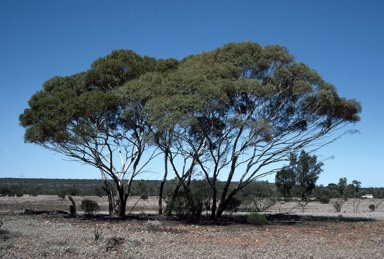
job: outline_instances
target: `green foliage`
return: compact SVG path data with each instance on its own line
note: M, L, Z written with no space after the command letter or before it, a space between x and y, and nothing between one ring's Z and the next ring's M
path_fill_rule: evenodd
M291 191L293 187L294 187L296 183L295 179L295 175L294 171L291 168L285 167L284 168L277 172L275 178L275 184L280 193L285 197L291 196Z
M148 220L145 226L148 231L156 231L154 232L160 231L164 228L161 222L157 220Z
M10 188L8 187L2 187L0 190L0 196L12 196L12 192Z
M323 197L320 197L319 201L324 204L328 204L330 202L330 198L326 196L321 196Z
M132 195L136 196L140 196L142 200L147 200L149 196L149 189L150 187L148 183L144 180L139 180L141 181L136 181L134 185L132 187Z
M376 208L374 204L370 204L369 207L370 211L375 211L375 207Z
M61 189L60 190L58 193L58 197L65 199L66 195L74 196L78 196L83 194L83 193L80 188L73 186L71 187L69 187Z
M65 190L61 190L58 194L58 197L62 198L60 199L65 199L65 198L67 194Z
M9 186L3 187L1 188L0 193L1 196L14 196L21 197L25 194L29 194L26 186L22 184L20 185L14 185L7 187Z
M212 193L216 193L217 179L224 179L224 187L219 198L218 217L231 205L230 199L251 182L263 174L263 169L272 162L283 162L290 152L295 152L309 145L316 145L316 141L344 125L359 121L360 103L340 97L334 86L324 81L315 71L305 64L296 62L286 48L278 45L262 46L255 42L228 43L220 48L200 54L188 56L181 61L173 59L158 60L150 57L143 57L130 50L114 50L108 55L94 61L88 70L68 77L53 77L45 82L42 89L33 95L28 102L29 107L19 116L20 123L25 129L24 140L29 143L34 143L100 169L110 179L115 179L114 186L119 196L121 206L120 210L124 215L126 198L131 190L132 179L149 163L142 161L142 154L155 147L162 152L168 152L167 158L178 178L182 180L184 166L190 166L190 172L201 171L209 184ZM307 166L296 159L296 174L304 177L296 177L296 183L302 190L303 199L314 187L320 167L316 171L316 158L307 155ZM121 151L126 152L120 157L125 157L124 165L133 165L129 170L121 172L110 157L117 157ZM242 179L237 185L231 185L234 175L239 168L245 168ZM190 165L177 166L175 160L192 161ZM127 176L128 171L133 178ZM231 170L221 170L225 167Z
M166 202L167 206L166 210L170 214L174 214L180 218L199 218L204 210L208 213L212 208L213 203L212 198L212 190L207 181L203 180L195 179L184 186L187 188L188 196L183 188L178 179L174 178L174 179L167 181L165 190ZM217 195L220 195L223 187L221 182L217 182L216 187ZM180 188L175 197L175 191L178 187L180 184Z
M99 186L92 188L90 191L90 195L92 196L96 196L101 197L106 194L102 187L100 186Z
M254 212L247 215L247 221L249 224L256 225L263 225L267 224L268 221L265 215L264 214L256 213L258 212Z
M91 215L100 210L100 208L99 204L95 201L88 199L83 199L81 203L81 207L87 215Z
M290 153L290 165L285 167L276 174L275 183L277 187L285 198L289 194L294 187L299 196L304 200L307 200L308 196L316 186L316 181L317 181L322 170L323 162L317 162L317 158L315 155L311 156L303 150L302 150L299 157L294 153Z
M336 198L335 197L333 193L328 187L321 184L321 185L316 186L313 190L311 195L313 196L311 197L315 197L319 200L322 197Z
M66 195L79 196L103 196L106 194L102 187L102 180L94 179L51 179L7 178L2 178L0 181L0 196L15 196L17 191L23 194L35 196L38 195L56 195L64 199ZM148 196L157 196L157 187L160 181L148 180L142 182L138 180L137 184L145 184L146 191ZM132 195L136 195L135 191ZM142 195L138 194L138 197Z
M253 181L242 190L240 191L238 196L237 196L240 200L242 205L248 206L252 207L249 209L254 209L259 212L262 212L274 205L276 202L275 193L271 185L268 181Z
M353 180L349 185L346 177L342 178L340 178L338 183L337 184L333 183L328 184L328 189L331 190L336 197L341 198L347 199L348 198L355 198L359 196L360 196L359 193L361 189L361 182L356 180Z
M226 208L226 211L231 212L237 212L241 204L241 200L237 197L236 196L232 196L229 200Z
M283 201L284 199L284 202L290 202L294 199L291 197L284 197Z
M174 199L169 199L167 202L167 208L168 214L174 214L180 219L186 219L190 218L195 219L199 219L201 215L203 209L203 205L202 198L198 193L186 193L180 190L177 195Z
M21 190L17 190L19 191L16 191L15 195L18 197L22 197L24 194L25 193Z

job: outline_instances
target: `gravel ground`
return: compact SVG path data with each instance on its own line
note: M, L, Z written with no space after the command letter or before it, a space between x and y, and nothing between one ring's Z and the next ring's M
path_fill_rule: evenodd
M352 215L366 215L370 220L356 219L352 221L340 220L340 213L322 210L323 214L336 216L334 220L315 221L311 220L270 222L263 226L253 226L244 224L228 222L224 224L198 224L184 223L173 220L167 220L163 218L128 218L123 220L119 219L93 218L65 218L62 214L48 213L37 215L26 215L10 211L5 212L0 198L0 217L2 224L0 228L0 258L384 258L384 223L381 219L383 212L379 210L374 212L365 211L365 207L362 203L358 213L350 213L346 210L342 212L343 220ZM289 214L314 214L314 205L301 212L292 210ZM279 210L289 209L293 204L279 204Z

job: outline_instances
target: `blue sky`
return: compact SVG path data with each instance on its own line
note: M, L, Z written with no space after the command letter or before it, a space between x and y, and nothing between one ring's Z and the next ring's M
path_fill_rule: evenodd
M95 59L106 55L115 49L130 49L140 54L161 58L179 58L217 48L229 42L254 41L263 45L278 44L286 46L297 61L304 62L337 87L340 96L356 99L361 102L363 109L361 122L344 129L358 129L360 133L346 136L316 153L319 159L334 158L325 161L324 171L320 176L318 183L326 185L345 176L349 181L356 180L362 181L362 186L384 187L384 177L383 99L384 91L384 1L378 0L361 1L347 0L330 1L326 0L317 1L253 0L190 1L170 0L158 1L134 0L126 1L68 0L64 1L46 0L29 1L25 0L1 0L0 5L0 95L1 114L0 141L0 177L51 178L100 178L98 170L78 163L65 161L65 157L32 144L25 144L23 140L24 129L18 125L18 116L27 106L28 99L42 87L43 82L56 75L65 76L87 70ZM150 177L160 179L161 175L154 174ZM265 178L273 181L273 176Z

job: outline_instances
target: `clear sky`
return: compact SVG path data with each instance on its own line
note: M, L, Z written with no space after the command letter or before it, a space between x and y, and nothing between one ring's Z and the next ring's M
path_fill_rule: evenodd
M23 142L24 129L19 126L18 117L27 106L27 102L34 93L42 88L43 82L56 75L65 76L87 70L95 59L106 55L115 49L131 49L141 55L147 55L159 58L180 58L219 47L229 42L252 41L265 45L279 44L287 47L296 60L307 64L318 72L327 81L335 85L341 97L355 98L362 103L362 121L345 129L357 129L361 133L346 136L315 154L320 158L335 157L325 161L324 171L320 176L318 184L337 182L342 177L347 177L348 181L359 180L364 187L384 187L384 140L383 136L384 122L384 1L378 0L359 1L349 0L289 0L196 0L192 1L170 0L104 0L39 0L35 1L21 0L1 0L0 5L0 101L1 108L0 147L0 177L49 178L100 178L98 170L72 161L65 161L65 157L46 150L39 146ZM151 176L160 180L161 174ZM273 176L265 178L273 181Z

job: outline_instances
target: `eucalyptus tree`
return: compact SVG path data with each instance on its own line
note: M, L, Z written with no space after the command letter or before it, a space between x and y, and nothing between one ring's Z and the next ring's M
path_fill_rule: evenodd
M204 174L211 187L213 199L211 213L212 217L220 217L237 192L256 179L280 170L279 162L288 161L290 153L308 147L318 148L331 142L342 135L333 133L348 124L359 121L360 104L355 100L349 100L339 96L334 86L326 82L312 69L302 63L297 63L285 48L277 45L263 47L252 41L242 43L231 43L212 51L185 58L174 72L169 74L167 79L162 81L161 86L164 92L151 99L150 103L153 121L161 121L162 128L168 125L177 133L173 144L177 154L189 159L190 165L187 176L193 172L189 169L199 170ZM224 181L224 188L218 198L216 184L219 179ZM180 176L181 181L186 180Z
M98 168L104 180L105 188L109 193L110 211L115 208L115 213L121 216L125 215L126 205L133 179L140 173L145 165L153 158L154 154L149 154L142 160L146 148L148 127L141 111L142 105L139 101L129 98L129 94L123 96L118 90L123 84L138 77L143 74L154 69L157 60L146 57L142 57L131 51L119 50L121 51L113 51L110 55L96 60L88 71L67 77L54 77L45 82L42 89L33 95L29 101L29 106L19 118L22 126L26 128L24 137L26 142L37 144L48 149L62 154L70 158ZM115 204L113 189L118 192L118 199ZM114 183L112 187L110 179ZM111 205L117 205L112 209Z
M178 181L173 193L170 204L166 207L169 209L174 202L179 197L182 192L193 211L197 210L196 206L191 194L190 183L197 164L197 157L201 155L203 145L202 141L196 141L191 145L192 140L189 132L190 120L193 119L194 111L202 105L198 95L190 94L184 94L182 88L188 89L185 85L181 86L180 83L184 83L182 79L186 75L182 71L183 64L176 70L172 69L166 72L149 74L140 79L146 81L146 84L140 87L146 94L151 93L152 97L148 101L145 108L151 125L153 144L163 152L164 156L164 175L163 182L168 173L168 165ZM159 199L159 212L161 212L161 203L162 186L161 184ZM190 89L186 92L194 91Z
M167 98L172 90L166 87L164 81L166 81L168 74L177 68L179 62L175 59L169 59L165 60L158 60L155 70L127 83L122 87L119 90L120 95L125 96L143 103L142 115L148 118L150 133L150 143L152 148L159 149L164 156L164 171L162 179L160 183L159 189L158 206L159 214L162 214L163 210L163 204L162 206L164 188L168 175L168 166L169 160L172 166L174 156L172 147L177 146L173 131L176 119L171 120L165 113L165 106L171 104L173 109L178 109L180 108L175 99L169 99ZM177 169L175 174L179 176Z
M302 150L299 156L295 153L290 153L290 162L289 166L286 166L276 173L276 179L275 183L282 193L289 191L296 185L298 193L301 197L302 202L308 200L308 196L316 186L316 181L317 181L322 170L323 163L317 161L317 156L311 155L303 150Z
M342 134L332 134L345 125L359 121L360 105L357 101L339 97L334 86L326 82L313 70L304 64L296 62L285 48L277 45L263 47L253 42L229 43L215 50L187 57L180 61L170 59L161 61L141 56L129 51L115 51L106 57L95 61L89 71L68 77L55 77L44 84L43 89L30 98L29 106L20 117L21 125L26 127L25 140L45 147L99 168L104 178L112 178L119 193L121 215L125 214L125 204L132 180L153 157L158 148L164 155L164 180L167 176L168 164L179 181L175 195L181 187L194 208L196 205L190 195L190 183L195 171L203 174L211 189L212 204L211 217L220 217L237 193L251 182L256 179L279 170L279 162L289 160L289 153L308 147L318 148L331 142ZM219 180L224 182L224 188L220 193L217 187ZM121 168L115 166L116 160L120 160ZM142 161L145 150L150 154Z
M293 170L289 167L285 167L276 173L275 178L275 184L280 193L285 197L287 197L291 196L291 192L293 188L296 184L295 174Z

